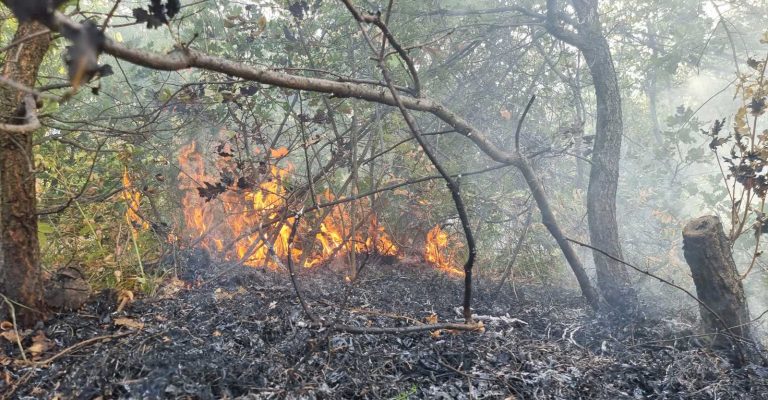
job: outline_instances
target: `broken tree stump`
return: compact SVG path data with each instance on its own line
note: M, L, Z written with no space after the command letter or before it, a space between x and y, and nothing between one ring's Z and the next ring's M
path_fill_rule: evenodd
M711 345L716 348L736 350L734 355L741 364L751 353L743 343L754 343L750 325L750 316L746 296L732 254L730 242L723 230L722 224L718 217L709 215L697 218L688 222L683 229L684 249L684 256L690 268L699 299L702 303L699 308L704 331L713 334Z

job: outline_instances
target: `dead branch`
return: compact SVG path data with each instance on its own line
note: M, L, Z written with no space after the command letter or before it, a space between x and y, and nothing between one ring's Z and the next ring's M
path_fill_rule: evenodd
M100 341L107 341L118 338L126 336L131 334L134 332L125 332L116 334L100 336L85 340L69 347L64 349L50 358L43 360L31 363L36 366L45 366L51 363L57 359L73 351Z
M335 331L357 334L404 334L417 333L426 331L443 330L469 331L474 332L482 332L485 326L481 323L468 324L454 323L440 323L436 324L430 324L400 327L362 327L339 324L333 324L326 327Z

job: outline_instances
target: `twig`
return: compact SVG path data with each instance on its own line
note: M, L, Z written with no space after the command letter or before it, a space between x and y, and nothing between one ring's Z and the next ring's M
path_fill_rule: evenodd
M303 210L300 210L295 216L287 242L288 244L287 265L293 287L296 295L304 312L311 321L315 323L319 321L317 319L309 309L302 295L298 285L294 268L292 249L294 245L294 239L298 230L298 227L300 219L303 214Z
M460 189L457 183L437 159L430 146L423 137L421 131L413 117L404 104L399 94L393 85L393 79L381 56L376 60L386 82L395 105L400 111L413 136L435 168L446 182L459 216L467 244L469 254L464 267L464 296L463 303L465 323L471 323L472 272L473 265L477 254L477 250L465 205L460 193ZM356 18L360 30L372 51L377 51L370 38L362 26L362 22L372 22L362 18L348 0L341 0ZM375 23L386 35L389 31L377 17ZM414 74L414 82L418 83Z
M482 332L484 329L484 325L480 323L471 324L453 323L441 323L437 324L431 324L400 327L362 327L339 324L333 324L326 327L336 331L357 334L404 334L446 329L451 330Z
M25 354L24 349L22 345L20 336L18 330L16 318L15 308L13 304L4 294L0 293L0 295L9 308L10 318L11 316L15 336L18 347L23 360L26 362L28 361Z
M535 100L536 96L532 95L524 110L523 114L521 116L516 129L515 136L515 148L518 153L520 152L519 144L520 132L526 117L531 107Z
M0 124L0 130L10 133L28 133L36 130L41 127L40 121L37 117L36 106L36 102L33 95L27 94L24 98L24 106L25 110L24 123L20 125L16 124Z
M53 356L47 359L31 363L36 366L43 366L47 365L51 363L57 359L73 351L78 349L100 341L105 341L114 339L122 337L129 335L134 332L125 332L116 334L100 336L88 339L66 348L61 351Z

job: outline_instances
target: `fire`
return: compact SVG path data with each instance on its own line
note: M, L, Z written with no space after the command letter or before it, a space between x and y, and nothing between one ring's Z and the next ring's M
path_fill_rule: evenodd
M125 167L122 179L123 186L122 197L128 207L125 214L126 221L130 228L132 233L136 237L138 228L146 229L150 226L139 214L140 205L142 196L141 192L134 188L127 169Z
M211 251L222 254L226 259L241 261L250 266L276 266L275 261L269 254L271 247L279 259L284 259L289 253L288 240L292 218L286 219L276 231L268 227L259 228L264 221L281 219L279 213L286 204L287 191L282 182L290 170L271 166L261 178L261 182L249 189L236 189L226 188L213 200L202 198L199 189L207 183L217 182L222 178L206 175L204 158L197 148L197 144L193 142L181 150L179 156L181 171L179 175L179 188L185 191L182 201L184 220L189 235L188 239ZM222 161L217 166L222 171L229 171L233 181L244 177L235 175L232 171L236 170L230 161ZM294 258L301 256L301 250L293 249L291 253Z
M298 260L307 251L304 267L319 265L333 257L346 255L351 251L361 252L374 250L383 255L397 255L398 248L373 216L356 218L356 222L365 221L351 238L351 219L347 207L340 205L334 206L320 224L315 237L320 244L318 250L301 250L301 236L309 232L313 221L309 218L302 220L293 248L289 247L288 240L294 220L282 215L289 207L287 201L289 193L284 184L290 176L292 169L290 165L284 168L265 164L259 166L258 178L237 169L229 158L217 160L217 169L228 176L230 183L249 178L256 182L243 188L238 184L220 188L220 193L208 202L203 195L204 187L211 187L224 179L206 174L205 160L194 142L180 150L179 159L180 167L179 188L184 191L182 202L184 224L187 233L186 242L203 247L222 256L227 260L242 261L245 265L277 267L278 263L272 253L282 262L290 255L293 260ZM289 153L287 148L269 150L271 158L279 161ZM329 192L325 193L326 200L333 200Z
M321 246L321 253L307 260L305 266L310 267L321 263L335 256L343 256L353 251L360 253L374 252L380 255L398 255L398 247L391 239L384 229L373 215L367 216L358 216L357 221L364 221L363 224L356 223L361 226L355 228L355 235L352 239L353 223L348 208L341 204L335 206L321 222L316 238ZM333 201L334 197L327 189L323 196L326 201ZM361 209L366 209L367 202L363 201Z
M446 272L455 275L464 275L463 271L457 267L456 260L458 256L456 250L460 245L450 248L449 235L441 229L439 225L437 225L427 233L425 248L424 253L425 260L429 263Z

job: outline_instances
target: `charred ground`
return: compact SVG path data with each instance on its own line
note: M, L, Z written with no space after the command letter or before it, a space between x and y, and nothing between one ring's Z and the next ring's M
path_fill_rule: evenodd
M520 399L619 398L768 399L768 369L753 366L736 371L725 358L700 346L685 318L618 320L609 316L591 314L576 292L517 288L517 296L509 286L494 294L479 284L474 311L485 324L486 332L395 335L357 335L310 328L285 274L222 265L194 274L199 284L191 289L171 283L156 297L137 300L117 314L113 293L100 293L78 312L51 319L43 330L53 347L37 358L42 361L73 345L92 338L126 331L127 335L99 341L67 352L48 364L32 366L11 360L19 357L16 345L2 340L3 370L0 391L13 398L151 398L386 398L507 398ZM350 291L336 274L308 271L301 277L308 300L319 315L349 325L393 326L418 324L436 314L439 321L460 321L461 281L430 269L408 266L371 266ZM144 325L136 331L114 323L121 316Z

